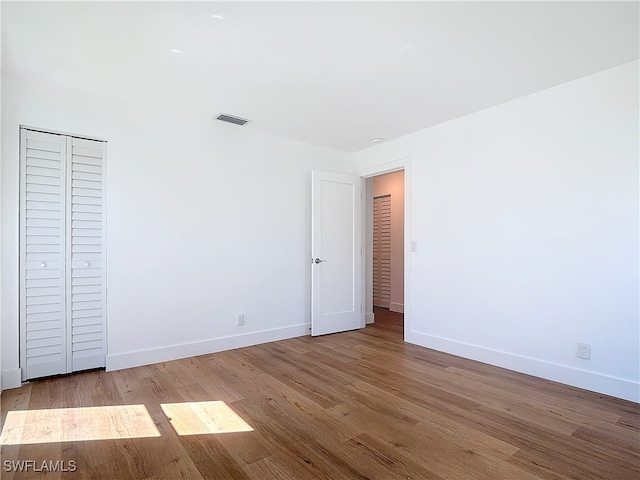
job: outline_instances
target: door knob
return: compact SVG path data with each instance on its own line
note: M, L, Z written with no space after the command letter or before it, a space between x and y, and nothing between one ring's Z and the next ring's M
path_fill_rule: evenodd
M42 268L46 268L46 266L47 266L45 262L41 262L40 267Z
M315 258L314 262L317 264L324 262L328 262L326 260L322 260L318 258Z
M84 265L84 267L90 267L90 263L89 262L85 262Z

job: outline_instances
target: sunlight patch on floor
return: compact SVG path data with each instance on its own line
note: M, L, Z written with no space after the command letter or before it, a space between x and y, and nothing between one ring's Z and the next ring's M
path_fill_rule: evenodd
M27 410L9 411L0 438L0 445L18 445L44 443L81 441L115 439L159 437L160 434L144 405L123 405L117 406L84 407L55 409Z
M161 404L161 408L169 419L174 429L178 435L190 435L213 434L243 432L253 431L254 430L223 401L207 401L205 402L194 402Z

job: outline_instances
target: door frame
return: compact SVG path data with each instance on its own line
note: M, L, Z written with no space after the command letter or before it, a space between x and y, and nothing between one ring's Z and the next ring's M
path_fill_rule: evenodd
M410 246L413 240L411 232L411 175L412 161L411 157L404 157L399 159L375 165L360 169L358 173L363 180L363 205L362 212L363 250L365 257L362 270L363 297L363 303L365 311L366 324L373 322L373 311L371 283L366 276L369 271L369 259L371 246L367 218L370 192L367 187L367 183L365 180L379 175L404 170L404 176L404 293L404 341L407 341L408 334L412 330L411 273L411 256L412 252Z

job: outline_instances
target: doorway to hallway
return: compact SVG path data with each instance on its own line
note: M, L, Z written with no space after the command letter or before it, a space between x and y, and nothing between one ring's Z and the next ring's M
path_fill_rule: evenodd
M367 294L371 300L373 321L377 323L378 317L387 324L392 321L399 325L399 333L403 333L404 293L404 200L405 196L404 179L404 169L367 178L367 229L369 251L367 257Z
M374 307L375 324L376 328L380 328L384 330L403 337L404 329L404 313L393 312L386 308L378 307Z

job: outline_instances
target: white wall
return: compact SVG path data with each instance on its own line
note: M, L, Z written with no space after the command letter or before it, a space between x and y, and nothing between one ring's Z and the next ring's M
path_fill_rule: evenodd
M384 195L391 195L391 288L390 311L403 312L404 308L404 170L390 173L373 177L373 193L374 197Z
M405 157L412 158L411 189L411 240L417 241L417 252L411 254L411 321L405 334L407 341L534 375L640 402L640 357L638 253L639 191L638 62L633 62L419 132L354 154L353 158L361 172L375 165ZM576 358L577 342L591 343L591 360Z
M119 368L289 337L308 333L310 302L310 173L312 169L342 171L348 167L348 155L260 133L246 127L225 124L206 118L158 107L127 105L5 72L3 80L2 157L2 360L4 387L18 385L18 128L20 124L100 137L108 141L107 165L108 347L107 368ZM235 327L235 314L245 313L245 327Z

